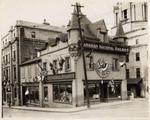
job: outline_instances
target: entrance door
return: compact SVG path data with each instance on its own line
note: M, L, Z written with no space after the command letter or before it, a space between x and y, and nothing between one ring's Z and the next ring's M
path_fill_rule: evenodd
M100 89L101 93L100 98L101 98L101 102L103 102L107 101L108 95L108 91L107 84L109 83L103 83L102 85L101 83Z
M22 96L23 100L23 105L26 105L27 100L26 97L25 93L26 91L26 87L22 87L22 94L23 98Z

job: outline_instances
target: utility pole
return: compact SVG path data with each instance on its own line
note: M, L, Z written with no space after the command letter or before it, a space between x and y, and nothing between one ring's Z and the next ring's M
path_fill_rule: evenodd
M79 31L79 32L81 43L81 51L83 62L84 74L85 78L86 92L87 107L88 108L90 108L89 93L88 86L87 73L85 60L84 47L84 42L82 34L81 23L81 21L79 20L81 20L83 15L81 15L80 10L81 7L84 7L82 6L78 3L75 4L77 5L71 5L74 6L76 8L77 12L75 15L77 16Z

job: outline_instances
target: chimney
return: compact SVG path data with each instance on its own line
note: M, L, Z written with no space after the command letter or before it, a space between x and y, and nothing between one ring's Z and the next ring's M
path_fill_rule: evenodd
M45 18L43 24L48 25L50 25L48 22L47 23Z

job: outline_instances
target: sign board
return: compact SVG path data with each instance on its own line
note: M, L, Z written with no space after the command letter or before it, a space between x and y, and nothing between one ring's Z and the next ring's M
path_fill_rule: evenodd
M66 73L62 74L50 75L47 76L47 81L48 81L51 80L49 81L56 80L64 80L71 79L75 79L75 73L73 72L71 73Z
M125 53L129 52L129 48L126 46L120 46L122 45L118 46L120 45L116 46L110 45L106 45L99 43L84 43L84 48L85 48L89 49L87 48L92 49L104 51L109 51L114 52Z

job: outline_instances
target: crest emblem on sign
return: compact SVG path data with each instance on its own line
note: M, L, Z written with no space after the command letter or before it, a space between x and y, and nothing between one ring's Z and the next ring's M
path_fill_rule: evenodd
M97 73L99 76L99 77L104 78L108 77L111 71L111 68L110 63L109 65L107 61L103 59L99 59L97 62L96 64L95 62L94 68Z

